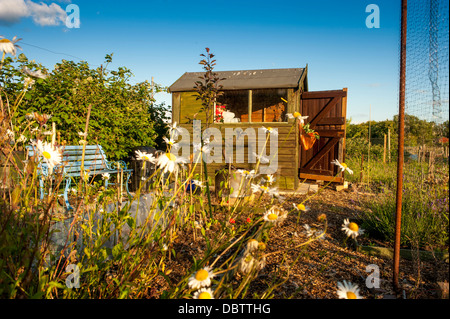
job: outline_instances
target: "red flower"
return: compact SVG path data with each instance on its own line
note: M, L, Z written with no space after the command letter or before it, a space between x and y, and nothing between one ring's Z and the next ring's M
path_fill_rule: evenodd
M232 218L230 218L229 223L234 224L235 222L236 221Z
M248 217L246 220L247 223L250 223L251 221L252 220Z

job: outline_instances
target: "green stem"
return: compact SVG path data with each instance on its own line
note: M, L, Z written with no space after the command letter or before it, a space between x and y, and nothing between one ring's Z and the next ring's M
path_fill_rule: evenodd
M203 161L204 171L205 178L206 184L206 188L208 201L209 213L211 219L213 218L212 213L211 198L210 193L209 182L208 178L207 165L205 161Z

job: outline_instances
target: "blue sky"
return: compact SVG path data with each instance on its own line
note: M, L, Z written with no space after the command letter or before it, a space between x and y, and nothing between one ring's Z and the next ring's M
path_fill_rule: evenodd
M102 64L106 54L115 53L109 69L125 66L133 71L133 82L155 79L157 83L169 86L185 72L202 70L198 63L205 47L209 47L217 58L216 70L232 70L303 67L308 64L309 91L348 88L348 118L357 123L369 120L369 106L371 110L371 119L378 121L392 118L398 111L399 37L400 1L385 0L321 1L204 1L174 1L170 0L148 1L117 1L113 0L75 1L0 0L0 35L10 38L16 35L23 38L20 44L28 58L34 59L52 70L54 64L64 59L77 61L81 58L94 66ZM66 28L63 12L70 3L79 5L81 28ZM366 6L372 3L378 5L380 12L380 28L366 28ZM156 101L171 105L171 94L159 94Z

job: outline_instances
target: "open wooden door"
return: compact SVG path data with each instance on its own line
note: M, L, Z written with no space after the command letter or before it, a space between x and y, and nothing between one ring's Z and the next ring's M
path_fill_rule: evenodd
M345 159L345 135L346 113L346 106L347 88L342 90L303 92L301 98L301 114L305 116L309 116L306 122L310 124L310 128L318 132L320 139L316 141L312 149L305 150L300 146L300 152L299 179L311 179L328 181L332 180L343 184L344 178L342 173L333 180L333 178L339 171L337 166L330 163L337 158L342 163Z

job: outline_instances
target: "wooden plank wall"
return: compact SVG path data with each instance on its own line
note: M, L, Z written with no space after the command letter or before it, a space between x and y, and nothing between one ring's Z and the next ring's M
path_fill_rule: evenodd
M258 135L258 129L264 125L266 127L270 126L278 129L278 150L277 154L278 160L278 170L274 175L276 178L276 186L280 189L296 189L298 186L298 158L299 147L298 134L298 126L292 122L270 123L247 123L213 124L209 127L214 127L220 130L223 140L225 137L225 128L231 128L233 129L240 128L244 130L250 127L254 129L257 137ZM233 154L233 165L237 168L250 170L255 168L256 163L248 163L248 143L254 143L256 152L258 152L258 146L255 140L249 140L246 136L244 139L244 151L243 149L245 163L236 163L236 143L234 137ZM222 163L208 163L208 174L211 178L212 183L214 183L214 177L217 171L229 165L225 163L222 156ZM186 129L190 135L190 154L193 153L192 147L193 137L193 124L182 124L179 126ZM268 142L266 154L270 155L270 142ZM225 150L225 143L222 141L222 149ZM197 167L197 172L200 173L200 167ZM204 130L204 124L201 129Z

